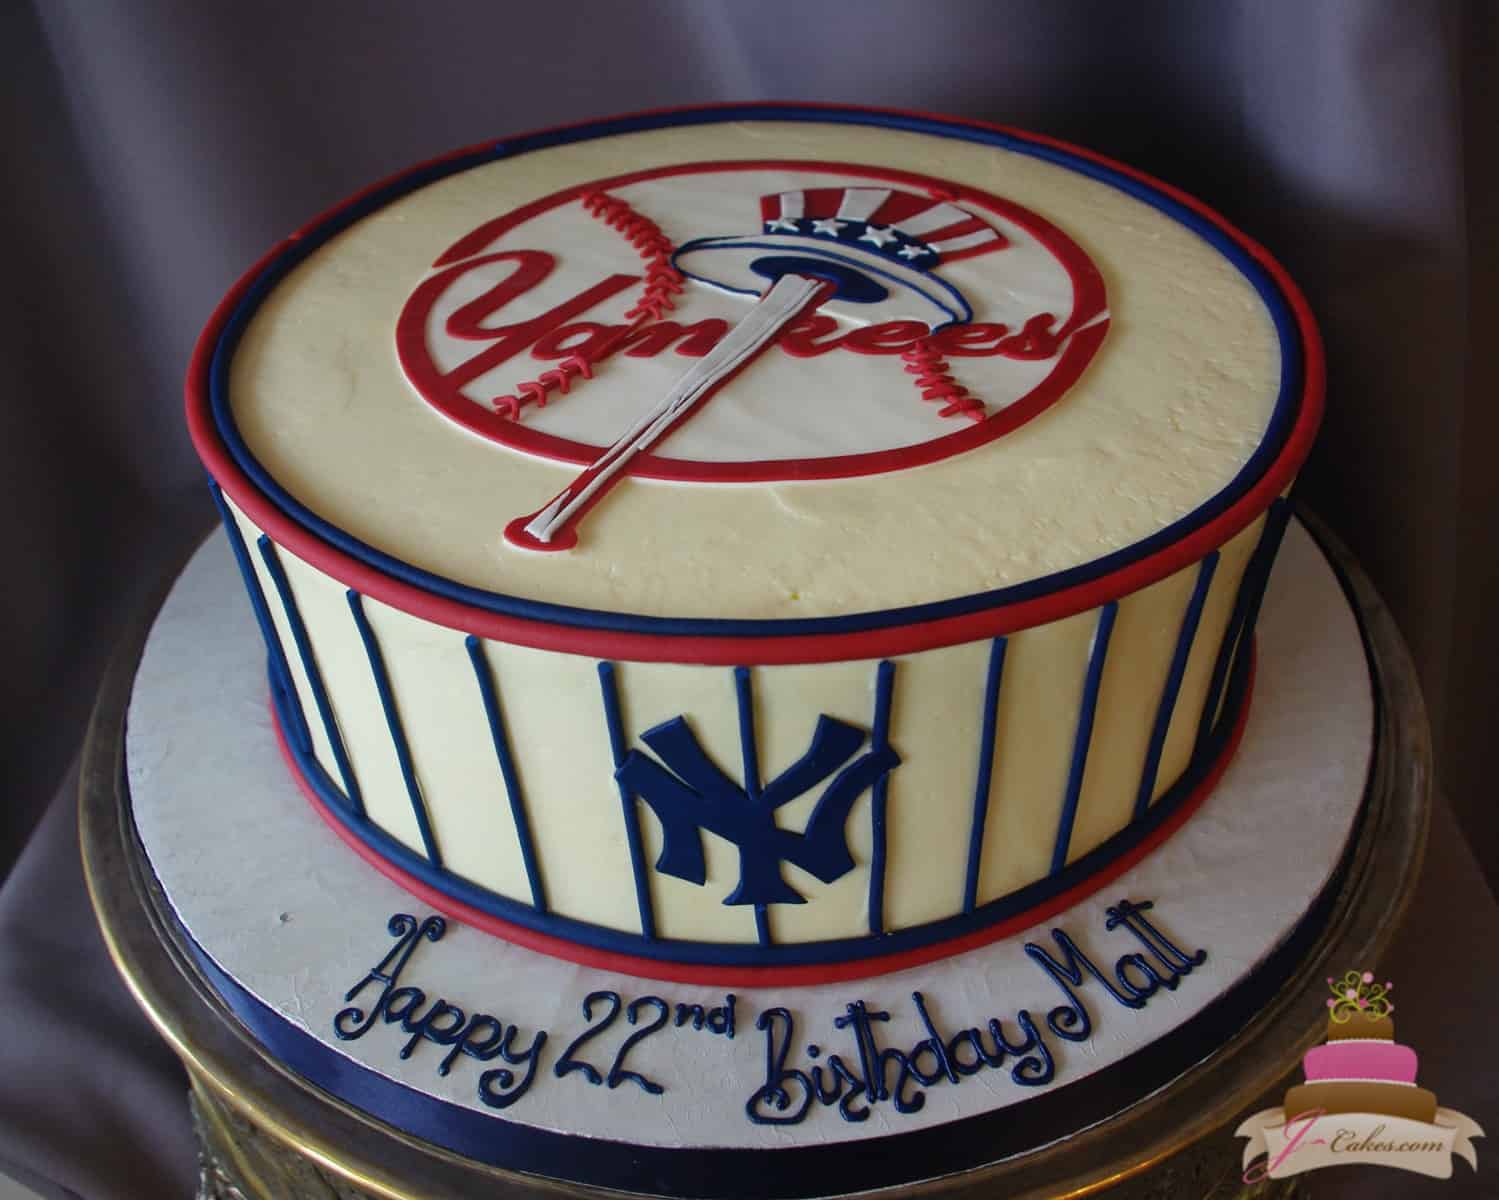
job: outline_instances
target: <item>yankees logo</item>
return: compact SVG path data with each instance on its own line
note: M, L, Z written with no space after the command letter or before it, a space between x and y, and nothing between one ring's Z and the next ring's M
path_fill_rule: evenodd
M1023 425L1062 397L1095 355L1109 324L1102 277L1080 248L1043 217L997 196L907 172L865 165L779 161L686 164L617 176L544 197L482 225L450 247L416 288L397 321L397 349L407 378L423 397L455 422L518 451L580 466L571 484L530 514L510 514L505 539L528 550L560 550L576 544L578 523L626 475L712 485L848 477L908 468L974 449Z
M854 757L867 738L864 730L825 715L820 716L808 751L783 772L760 788L752 779L740 786L723 773L698 743L684 718L678 717L643 733L641 738L661 762L632 749L616 770L616 779L653 809L663 828L663 848L655 867L658 871L702 886L707 878L701 833L710 831L732 843L740 854L740 879L725 905L803 904L806 900L781 877L780 864L785 861L803 869L823 883L832 883L855 868L844 828L855 800L900 762L897 754L886 744ZM775 821L775 810L826 783L802 833L781 829Z

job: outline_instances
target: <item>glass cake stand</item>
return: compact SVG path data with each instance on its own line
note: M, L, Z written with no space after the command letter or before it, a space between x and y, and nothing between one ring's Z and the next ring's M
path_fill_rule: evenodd
M888 1190L900 1196L1000 1196L1038 1200L1101 1195L1113 1200L1303 1196L1301 1178L1243 1185L1234 1124L1292 1072L1326 1028L1320 980L1349 963L1374 963L1393 935L1420 872L1431 804L1431 738L1413 664L1388 611L1348 552L1312 514L1299 515L1343 580L1364 634L1374 685L1377 734L1364 814L1324 930L1279 993L1234 1038L1163 1090L1140 1099L1109 1119L1057 1142L988 1166ZM243 1030L193 964L130 826L124 770L125 715L135 673L155 608L128 635L103 681L84 750L80 787L81 844L87 885L109 952L135 998L188 1070L192 1113L200 1144L199 1196L208 1200L448 1200L459 1197L606 1196L620 1193L481 1165L397 1132L314 1087L268 1056Z

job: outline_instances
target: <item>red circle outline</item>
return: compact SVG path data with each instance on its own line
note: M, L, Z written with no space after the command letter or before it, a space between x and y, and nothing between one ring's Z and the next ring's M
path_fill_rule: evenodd
M1074 331L1053 370L1031 390L981 421L918 443L885 450L814 458L702 462L641 453L631 462L631 475L665 480L728 483L847 478L909 468L955 456L1010 433L1053 405L1070 389L1095 356L1108 327L1105 320L1084 331L1080 328L1107 311L1103 276L1084 250L1057 226L1015 202L972 187L901 169L821 160L766 159L681 163L613 176L567 187L494 218L460 238L433 262L433 268L453 269L493 247L495 241L532 219L592 193L680 175L743 171L795 170L847 174L918 189L954 203L987 209L1032 235L1066 271L1073 287L1073 308L1059 333ZM427 322L443 290L430 285L444 276L427 275L410 294L397 320L396 351L407 380L428 403L459 426L517 451L583 466L591 464L605 448L543 432L480 405L448 383L433 362L426 341Z
M427 161L372 184L309 222L258 260L221 301L196 344L186 380L186 415L192 442L210 474L247 518L286 550L341 583L418 618L466 633L539 649L613 659L723 665L779 665L891 657L1003 635L1068 617L1131 594L1198 562L1258 519L1290 486L1311 449L1324 409L1325 361L1321 338L1304 296L1270 253L1200 201L1142 172L1066 142L996 124L900 110L803 103L800 109L918 118L991 132L1059 150L1147 185L1216 226L1268 273L1294 316L1302 344L1303 378L1298 413L1278 456L1236 502L1165 548L1099 577L1036 597L959 615L885 628L826 634L735 636L642 632L572 625L502 613L443 597L392 576L327 543L278 508L240 469L214 427L208 386L214 350L230 318L261 274L292 244L367 197L416 172L490 149L492 142L476 144ZM654 110L626 115L639 118L748 107L726 105ZM580 122L527 135L586 127L593 122ZM785 107L771 102L753 107Z
M894 954L878 955L833 963L742 966L674 962L590 947L485 913L421 881L380 855L334 815L301 772L271 703L272 722L281 752L295 782L321 818L345 844L388 879L440 912L501 939L536 952L599 970L670 982L751 987L779 987L817 985L885 975L985 946L1068 910L1122 875L1178 831L1212 792L1238 750L1247 723L1254 690L1257 660L1252 654L1233 726L1212 767L1162 824L1128 850L1070 888L1015 915L965 934Z

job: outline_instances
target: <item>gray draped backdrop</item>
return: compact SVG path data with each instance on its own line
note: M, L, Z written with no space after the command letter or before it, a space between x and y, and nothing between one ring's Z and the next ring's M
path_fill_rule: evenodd
M0 537L4 803L0 829L0 1166L56 1197L187 1196L193 1169L179 1074L118 985L92 928L76 862L70 769L108 646L153 580L210 517L201 474L180 420L180 383L193 339L222 292L266 246L355 187L444 148L625 109L736 99L802 99L910 107L997 120L1084 143L1199 195L1269 246L1307 290L1330 347L1330 415L1300 491L1354 547L1393 607L1420 665L1451 810L1439 812L1429 875L1410 927L1392 954L1408 994L1429 992L1412 1039L1430 1048L1464 1014L1493 1028L1482 998L1440 998L1437 980L1473 979L1494 946L1463 946L1462 928L1494 930L1493 901L1473 860L1499 875L1499 823L1483 757L1495 732L1498 472L1494 467L1496 361L1496 8L1474 0L1287 0L1009 3L978 0L693 0L448 3L12 0L0 6L3 184L0 188ZM1384 1171L1319 1184L1331 1196L1499 1194L1499 1149L1480 1147L1480 1172L1444 1185ZM1444 1096L1492 1128L1499 1125L1493 1033L1450 1054ZM1460 1096L1464 1069L1488 1090Z

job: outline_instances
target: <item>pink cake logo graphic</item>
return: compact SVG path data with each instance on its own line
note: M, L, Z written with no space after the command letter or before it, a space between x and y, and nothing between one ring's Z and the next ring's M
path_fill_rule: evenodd
M1243 1157L1245 1183L1282 1178L1325 1167L1355 1163L1392 1167L1439 1178L1450 1178L1454 1154L1476 1169L1478 1159L1472 1141L1484 1131L1466 1115L1438 1106L1435 1094L1417 1084L1418 1057L1413 1048L1394 1042L1392 983L1378 983L1371 972L1348 971L1340 980L1329 977L1327 1041L1307 1052L1303 1060L1305 1083L1288 1089L1282 1106L1258 1112L1239 1125L1235 1135L1249 1139Z
M447 249L413 290L397 321L396 346L407 379L425 400L464 428L522 453L573 465L571 482L529 514L504 514L506 542L533 552L571 549L585 515L628 476L720 485L843 478L911 468L970 450L1025 425L1063 397L1096 354L1110 324L1102 275L1081 248L1047 219L1000 196L912 172L868 165L779 160L691 163L597 180L528 202L475 228Z

